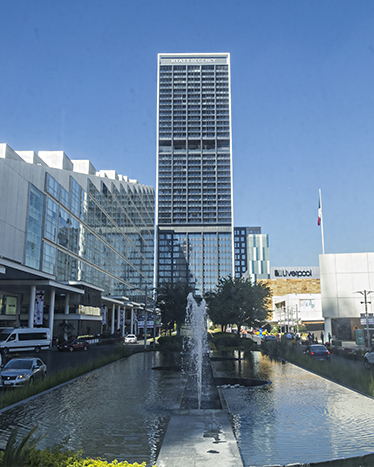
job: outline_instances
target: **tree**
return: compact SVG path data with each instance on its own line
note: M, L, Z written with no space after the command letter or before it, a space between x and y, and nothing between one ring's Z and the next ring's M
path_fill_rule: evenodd
M177 333L180 336L181 328L185 321L187 301L187 297L190 292L193 291L192 287L185 282L177 281L179 282L164 282L157 288L158 306L161 310L162 322L166 328L166 330L170 330L174 329L174 323L176 323Z
M207 299L208 303L208 315L215 325L221 325L223 331L228 324L236 324L239 332L243 325L256 327L264 322L269 312L269 307L271 296L270 288L264 283L252 284L250 279L228 277L220 279L215 292Z

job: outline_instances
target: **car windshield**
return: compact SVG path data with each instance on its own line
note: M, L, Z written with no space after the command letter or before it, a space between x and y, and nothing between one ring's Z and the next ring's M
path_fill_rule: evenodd
M11 360L5 365L4 370L7 369L31 369L33 361L31 360Z
M9 337L10 333L11 332L2 332L0 335L0 341L4 341Z

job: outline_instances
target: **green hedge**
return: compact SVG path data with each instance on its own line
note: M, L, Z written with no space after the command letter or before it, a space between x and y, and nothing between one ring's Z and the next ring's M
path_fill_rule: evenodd
M224 348L244 348L245 350L249 350L257 345L252 339L248 338L243 338L237 335L232 333L219 332L217 333L209 334L209 340L214 346L217 350L219 347Z
M5 450L0 451L0 466L7 467L146 467L146 462L139 464L137 463L131 464L126 461L119 462L116 460L110 463L99 458L94 459L90 458L83 458L81 451L77 452L67 449L65 445L68 439L63 440L61 444L56 444L43 450L36 449L36 446L43 437L35 435L38 426L35 426L32 430L19 441L17 429L13 429L8 439Z
M163 336L158 339L158 342L160 350L165 351L178 351L178 352L182 351L183 347L183 343L184 337L180 335L176 335L174 336Z

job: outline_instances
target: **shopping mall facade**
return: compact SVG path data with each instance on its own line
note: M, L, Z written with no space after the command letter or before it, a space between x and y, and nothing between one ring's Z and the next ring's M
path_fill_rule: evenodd
M6 144L0 144L0 269L0 328L39 325L50 328L55 339L68 327L74 334L95 334L105 331L122 333L133 331L145 300L145 290L151 291L153 286L154 246L154 188L137 182L110 170L97 171L89 160L71 160L63 151L15 151ZM35 322L35 302L43 300L41 322Z
M319 256L321 283L321 291L322 307L325 324L325 331L340 340L354 340L356 329L364 329L366 335L367 323L371 336L374 332L373 309L371 297L374 293L374 253L363 253L327 254Z

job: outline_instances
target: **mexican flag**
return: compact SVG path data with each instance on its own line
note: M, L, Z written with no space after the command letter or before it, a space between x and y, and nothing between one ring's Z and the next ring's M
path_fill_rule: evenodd
M322 225L321 224L322 218L322 213L321 196L321 189L319 192L319 197L318 214L318 226Z

